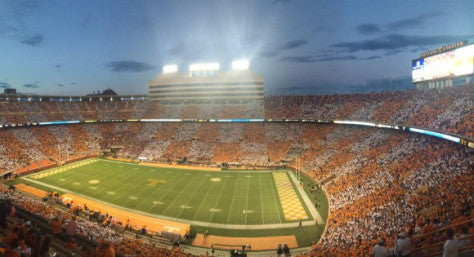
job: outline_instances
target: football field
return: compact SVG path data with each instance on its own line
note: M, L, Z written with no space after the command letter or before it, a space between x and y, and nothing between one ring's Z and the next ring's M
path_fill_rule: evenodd
M184 221L194 224L262 225L271 224L285 224L313 220L312 212L308 208L308 199L303 190L299 190L295 185L294 176L290 171L209 171L154 167L102 159L88 159L47 170L29 175L24 178L30 185L79 195L89 199L104 202L126 210L144 213L161 218L179 221Z

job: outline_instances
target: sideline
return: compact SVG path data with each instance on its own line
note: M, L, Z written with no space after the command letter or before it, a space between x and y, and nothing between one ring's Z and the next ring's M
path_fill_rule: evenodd
M213 247L217 249L228 250L234 249L238 249L242 247L242 245L250 245L252 251L273 250L278 248L278 244L287 244L291 248L298 248L296 237L294 235L288 236L278 236L256 237L232 237L216 236L210 235L206 237L202 234L197 234L192 244L193 246L209 248Z
M137 165L154 167L163 168L183 169L197 170L206 171L213 171L218 172L222 171L221 168L201 166L192 166L188 165L170 164L154 163L146 162L141 162Z
M127 220L131 226L138 230L145 226L146 226L146 229L154 232L158 232L167 231L173 233L179 234L182 236L190 232L190 228L189 224L179 223L161 219L158 219L130 212L115 208L108 205L98 203L82 197L72 194L66 193L61 196L62 202L67 202L74 206L78 206L81 207L86 204L90 210L96 210L103 214L106 213L110 216L117 217L119 218L123 225L125 225Z

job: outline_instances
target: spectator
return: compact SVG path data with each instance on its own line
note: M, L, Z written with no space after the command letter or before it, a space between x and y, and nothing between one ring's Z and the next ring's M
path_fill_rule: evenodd
M454 237L454 230L450 228L446 231L447 238L448 238L443 247L443 257L457 257L458 255L459 244L459 240L455 238Z
M378 243L374 246L372 253L372 256L375 257L387 257L388 255L388 250L385 246L385 243L383 239L379 239Z
M2 200L0 204L0 226L4 229L8 228L7 227L7 217L10 215L12 207L11 206L11 202L10 204L9 200Z
M56 217L52 222L51 220L50 224L52 231L53 235L57 236L60 235L60 234L62 230L62 224L63 218L61 217Z
M462 233L459 236L459 248L466 247L466 246L470 246L472 243L472 237L469 233L468 227L466 226L462 226L461 229Z
M70 237L74 236L76 233L77 228L76 217L74 216L72 216L72 218L68 223L66 229L66 234Z
M111 243L107 241L104 241L97 247L95 252L97 257L115 257L115 253Z
M410 257L411 247L411 243L409 238L407 237L406 236L404 232L400 232L399 234L399 238L397 239L396 252L397 256L404 257Z

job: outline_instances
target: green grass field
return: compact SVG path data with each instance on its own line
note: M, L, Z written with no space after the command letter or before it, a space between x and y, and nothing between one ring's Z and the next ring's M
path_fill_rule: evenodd
M174 220L193 221L214 224L255 225L288 223L293 221L286 221L282 209L274 179L271 171L224 171L220 172L151 167L129 163L98 159L92 159L96 162L83 164L92 160L83 161L26 176L29 185L45 187L63 192L69 192L79 194L86 197L129 209L169 218ZM312 218L299 193L295 190L308 215L308 221Z

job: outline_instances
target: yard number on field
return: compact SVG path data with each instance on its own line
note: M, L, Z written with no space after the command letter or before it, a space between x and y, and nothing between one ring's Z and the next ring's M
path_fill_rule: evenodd
M153 187L155 187L157 183L166 183L166 180L152 179L148 179L149 183L146 185Z

